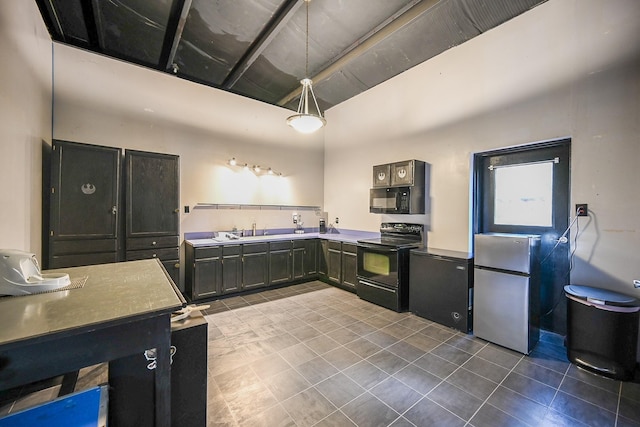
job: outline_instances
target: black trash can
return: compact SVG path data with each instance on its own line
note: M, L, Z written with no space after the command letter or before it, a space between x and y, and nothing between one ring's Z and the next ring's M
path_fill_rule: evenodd
M629 380L634 377L636 363L640 306L640 301L634 297L603 289L577 285L568 285L564 287L567 300L567 355L569 360L582 368L613 379Z

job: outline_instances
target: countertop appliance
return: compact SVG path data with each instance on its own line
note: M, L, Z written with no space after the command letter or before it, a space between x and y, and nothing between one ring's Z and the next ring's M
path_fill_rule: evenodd
M468 334L472 328L473 288L473 257L470 253L431 248L411 249L410 256L409 309L412 313Z
M67 286L71 284L69 274L59 273L54 273L42 274L37 260L35 254L18 250L5 250L0 250L0 295L10 295L14 296L31 294L54 291Z
M474 334L478 337L527 355L533 348L539 339L540 307L540 294L539 259L540 235L500 234L476 234L474 239L475 255L474 284Z
M407 310L409 295L408 291L409 279L409 260L410 250L424 246L424 225L420 224L398 223L382 223L380 229L380 238L366 239L357 241L357 274L356 293L360 298L399 312Z

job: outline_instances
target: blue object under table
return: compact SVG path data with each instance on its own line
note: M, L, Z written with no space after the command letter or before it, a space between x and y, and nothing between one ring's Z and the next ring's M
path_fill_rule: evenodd
M155 426L169 427L171 422L170 373L171 313L185 306L186 302L158 259L145 260L60 269L51 271L68 273L71 279L86 277L86 282L82 288L16 297L0 298L0 378L0 391L75 371L96 364L115 361L155 347L157 356L154 377L154 410L150 415ZM110 404L109 414L119 411L117 405Z

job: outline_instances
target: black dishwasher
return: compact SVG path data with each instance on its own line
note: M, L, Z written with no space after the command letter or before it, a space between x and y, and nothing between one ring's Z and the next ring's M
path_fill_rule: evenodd
M470 253L429 248L410 250L409 308L412 313L449 327L468 333L472 330L473 272L473 257Z

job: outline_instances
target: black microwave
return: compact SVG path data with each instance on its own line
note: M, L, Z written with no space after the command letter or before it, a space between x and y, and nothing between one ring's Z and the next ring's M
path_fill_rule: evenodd
M397 214L425 214L425 191L424 187L408 186L405 187L374 188L370 189L370 213Z

